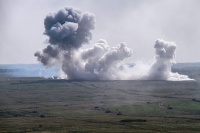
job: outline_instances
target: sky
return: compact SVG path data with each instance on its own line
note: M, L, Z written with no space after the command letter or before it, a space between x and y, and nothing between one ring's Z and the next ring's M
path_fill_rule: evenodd
M58 0L0 0L0 46L0 64L21 64L38 63L37 58L33 55L37 50L41 50L47 46L46 41L48 37L44 35L44 19L49 13L53 13L65 7L72 6L78 8L83 11L87 11L95 14L96 22L94 31L92 31L93 35L93 38L89 44L84 47L89 47L96 43L100 39L106 39L109 45L114 46L122 42L126 42L129 48L133 49L133 55L128 59L133 62L141 60L146 61L153 59L155 51L153 46L155 42L159 37L167 41L171 41L177 43L176 60L178 62L199 62L200 52L199 36L200 34L200 0Z

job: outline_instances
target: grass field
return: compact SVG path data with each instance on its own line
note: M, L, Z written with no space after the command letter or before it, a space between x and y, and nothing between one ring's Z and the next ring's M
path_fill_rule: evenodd
M124 132L147 133L158 133L162 132L171 133L200 133L200 87L199 82L195 81L176 82L164 81L78 81L56 80L50 80L38 78L6 78L0 80L0 132L5 133L7 132L11 133L17 132L21 133L30 132L86 132L84 133L93 132Z

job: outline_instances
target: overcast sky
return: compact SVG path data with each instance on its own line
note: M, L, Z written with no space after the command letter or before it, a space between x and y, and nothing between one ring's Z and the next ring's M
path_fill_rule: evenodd
M133 49L133 54L130 59L132 62L140 60L148 61L154 58L154 43L158 37L168 41L172 41L178 44L176 58L177 62L200 62L200 46L199 42L200 38L200 0L0 0L0 64L7 64L20 63L24 64L29 63L37 63L37 60L34 54L37 50L42 49L46 46L45 41L47 38L44 34L44 19L48 13L53 13L65 7L70 6L76 7L81 10L93 13L96 17L96 24L95 29L93 32L93 38L88 47L89 47L100 39L106 39L109 45L114 46L121 42L126 42L128 46Z

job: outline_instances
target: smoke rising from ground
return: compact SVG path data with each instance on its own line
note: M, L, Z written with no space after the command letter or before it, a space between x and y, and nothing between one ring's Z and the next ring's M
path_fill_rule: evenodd
M112 48L106 41L102 39L97 42L93 47L83 50L82 47L83 45L88 43L92 39L92 35L91 31L95 29L95 19L94 15L88 12L83 12L77 9L70 7L68 7L53 14L49 14L44 21L45 30L44 34L49 37L48 41L48 45L42 52L40 51L36 52L35 55L40 62L46 66L59 65L62 73L61 78L71 79L92 80L126 80L130 79L135 80L139 79L140 80L185 80L190 79L186 76L171 72L171 66L175 58L176 44L171 42L167 42L158 38L154 46L156 50L156 55L155 62L151 65L137 64L135 65L122 63L125 59L132 56L133 50L127 47L127 44L123 42Z
M162 40L163 39L159 39L155 42L154 49L155 47L155 52L156 56L155 57L155 61L151 67L150 68L148 72L146 77L144 77L144 79L151 80L190 80L188 76L184 75L181 75L177 73L173 73L171 72L171 68L173 63L176 63L175 60L176 44L174 42L170 42Z

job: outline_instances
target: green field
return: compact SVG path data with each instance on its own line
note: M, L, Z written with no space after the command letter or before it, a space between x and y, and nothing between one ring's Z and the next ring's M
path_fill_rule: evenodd
M30 132L83 132L87 133L92 132L124 132L147 133L158 133L162 132L167 133L200 133L200 87L199 82L195 81L176 82L164 81L78 81L56 80L50 80L38 78L7 78L0 80L0 133L8 132L11 133L17 132L21 133Z

